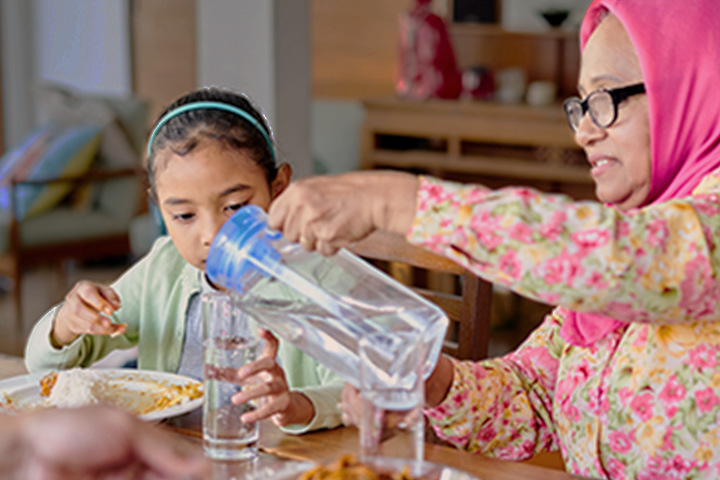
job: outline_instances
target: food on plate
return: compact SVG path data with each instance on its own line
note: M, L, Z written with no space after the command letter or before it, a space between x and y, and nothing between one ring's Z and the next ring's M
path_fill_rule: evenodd
M46 397L48 405L63 408L70 408L99 403L108 403L109 399L105 397L103 376L98 370L77 369L58 372L52 372L40 379L41 391L41 396Z
M34 397L25 389L19 389L14 392L4 392L0 405L7 410L18 411L26 411L50 407L68 408L98 403L107 403L127 410L137 415L145 415L179 405L183 405L202 396L202 384L193 380L178 383L154 374L154 372L73 368L69 370L48 373L39 380L38 390Z
M297 480L421 480L411 475L409 466L405 466L399 471L388 471L372 465L363 464L358 458L353 455L346 455L341 457L330 465L314 467L301 475ZM422 480L430 480L435 480L423 477Z

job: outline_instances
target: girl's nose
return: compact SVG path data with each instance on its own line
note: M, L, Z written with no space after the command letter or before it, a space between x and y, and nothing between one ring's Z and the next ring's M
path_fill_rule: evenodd
M604 138L606 134L606 130L599 127L592 121L589 114L585 114L581 120L575 133L575 140L578 145L584 148L590 145L594 142Z
M219 216L214 216L205 222L204 223L202 233L202 241L203 245L209 247L212 243L217 233L222 226L225 219Z

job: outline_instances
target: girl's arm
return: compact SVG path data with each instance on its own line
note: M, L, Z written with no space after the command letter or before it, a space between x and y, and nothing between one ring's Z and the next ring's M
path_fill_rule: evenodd
M446 182L426 177L421 179L416 217L408 236L409 240L449 257L484 278L507 286L521 294L545 303L561 305L571 310L594 313L628 321L675 323L689 321L720 319L720 286L717 281L720 259L716 232L720 230L720 188L717 181L707 182L703 194L624 213L596 202L575 202L565 196L543 194L528 188L508 188L495 191L476 186Z
M101 359L113 350L130 348L137 345L139 322L137 299L148 269L148 256L128 269L111 287L121 298L121 308L110 315L114 324L127 324L124 333L115 337L104 335L81 335L70 343L59 348L54 344L52 334L57 312L62 304L54 307L42 317L34 327L26 345L25 356L26 366L30 372L40 372L56 369L66 369L76 367L87 367Z
M429 405L437 404L425 410L427 418L439 437L461 449L510 460L524 460L542 451L551 451L557 449L558 443L552 420L552 408L560 358L564 345L559 333L562 320L556 311L547 316L539 328L516 350L505 357L477 362L444 361L439 364L438 370L445 364L451 365L452 382L448 391L443 377L448 374L447 370L440 375L433 374L426 383L426 398Z

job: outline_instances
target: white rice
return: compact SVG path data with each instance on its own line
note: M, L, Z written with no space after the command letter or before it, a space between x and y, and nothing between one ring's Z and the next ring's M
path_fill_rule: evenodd
M49 405L64 408L81 406L98 403L104 400L102 393L103 389L102 374L98 371L87 369L75 368L69 370L57 372L57 379L47 400Z

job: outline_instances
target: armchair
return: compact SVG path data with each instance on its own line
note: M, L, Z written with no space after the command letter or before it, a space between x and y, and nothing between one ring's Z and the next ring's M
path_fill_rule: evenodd
M13 208L6 239L5 252L0 257L0 272L13 279L13 298L16 313L17 331L22 332L22 275L24 270L41 265L55 265L60 272L66 260L86 261L128 255L130 251L129 224L137 212L140 201L139 170L130 168L116 169L105 169L95 168L82 175L61 177L30 181L13 179L10 190L10 196ZM81 211L68 205L60 205L44 213L21 220L15 209L18 185L48 185L61 183L69 184L76 188L83 185L95 185L99 190L95 204L90 208Z

